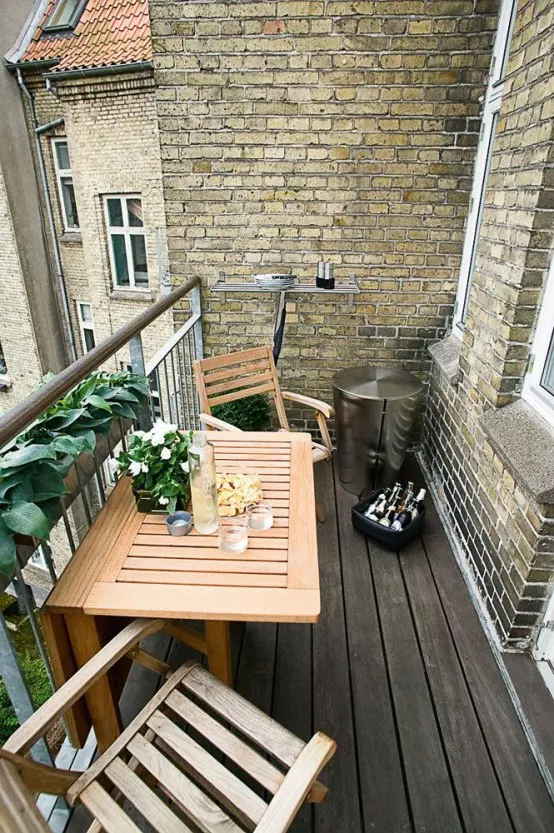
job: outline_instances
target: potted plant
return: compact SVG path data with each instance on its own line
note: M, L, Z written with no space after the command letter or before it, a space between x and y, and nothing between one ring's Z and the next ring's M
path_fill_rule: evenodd
M149 432L136 431L129 439L127 451L122 451L118 458L119 470L133 479L132 487L139 511L146 512L158 511L172 513L179 509L186 509L190 496L190 487L187 455L192 433L178 431L177 426L158 420Z

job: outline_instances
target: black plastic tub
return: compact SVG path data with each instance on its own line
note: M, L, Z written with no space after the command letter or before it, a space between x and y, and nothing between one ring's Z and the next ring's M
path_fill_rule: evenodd
M380 493L383 489L378 489L352 508L352 521L355 527L367 536L379 541L382 545L391 550L399 550L416 537L421 531L424 525L426 512L425 507L415 520L410 523L406 528L398 531L385 527L365 516L364 512Z

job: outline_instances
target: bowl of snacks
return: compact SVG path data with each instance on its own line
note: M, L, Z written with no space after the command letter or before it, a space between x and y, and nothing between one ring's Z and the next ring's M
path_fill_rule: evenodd
M231 517L245 513L247 505L259 502L263 496L260 476L256 474L227 473L217 475L218 510L220 517Z

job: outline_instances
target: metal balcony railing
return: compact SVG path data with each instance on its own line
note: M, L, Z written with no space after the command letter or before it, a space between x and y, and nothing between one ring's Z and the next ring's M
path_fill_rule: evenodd
M203 357L202 328L199 278L186 282L139 315L0 418L0 450L33 424L35 419L128 344L133 372L147 377L152 396L149 410L145 408L139 420L140 427L146 430L157 417L176 424L183 429L199 428L199 409L193 374L193 360ZM29 623L40 656L49 679L53 683L53 677L42 637L39 618L36 614L63 568L90 527L115 482L114 458L119 447L125 447L127 434L135 428L130 421L119 420L110 436L98 444L93 454L84 456L73 465L66 480L69 493L60 498L60 521L53 527L50 542L42 542L36 549L29 545L18 545L18 562L15 575L9 587ZM0 673L19 724L31 715L35 707L7 621L0 611ZM142 331L185 297L189 302L189 317L155 356L145 362L142 343ZM55 746L60 749L53 755L48 743L43 741L33 747L32 754L36 760L66 768L84 769L95 753L96 743L92 732L83 750L74 749L66 738ZM69 818L69 809L57 796L41 795L36 803L54 831L63 831Z

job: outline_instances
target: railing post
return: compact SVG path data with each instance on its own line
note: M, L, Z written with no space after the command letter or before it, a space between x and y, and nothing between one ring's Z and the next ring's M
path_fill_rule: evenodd
M19 664L15 650L9 635L3 613L0 612L0 663L2 678L14 710L20 724L24 723L35 711L31 696ZM47 746L44 740L40 740L32 748L33 758L39 762L51 765L53 761Z
M141 334L139 333L130 339L129 345L131 365L133 373L138 375L145 376L146 374L144 357ZM148 405L141 405L138 417L139 428L144 431L148 431L152 426L151 414Z
M193 315L198 315L200 316L198 320L193 326L193 334L195 350L195 358L199 360L204 358L203 345L202 323L201 316L201 292L200 283L198 283L190 290L191 306L191 311Z

